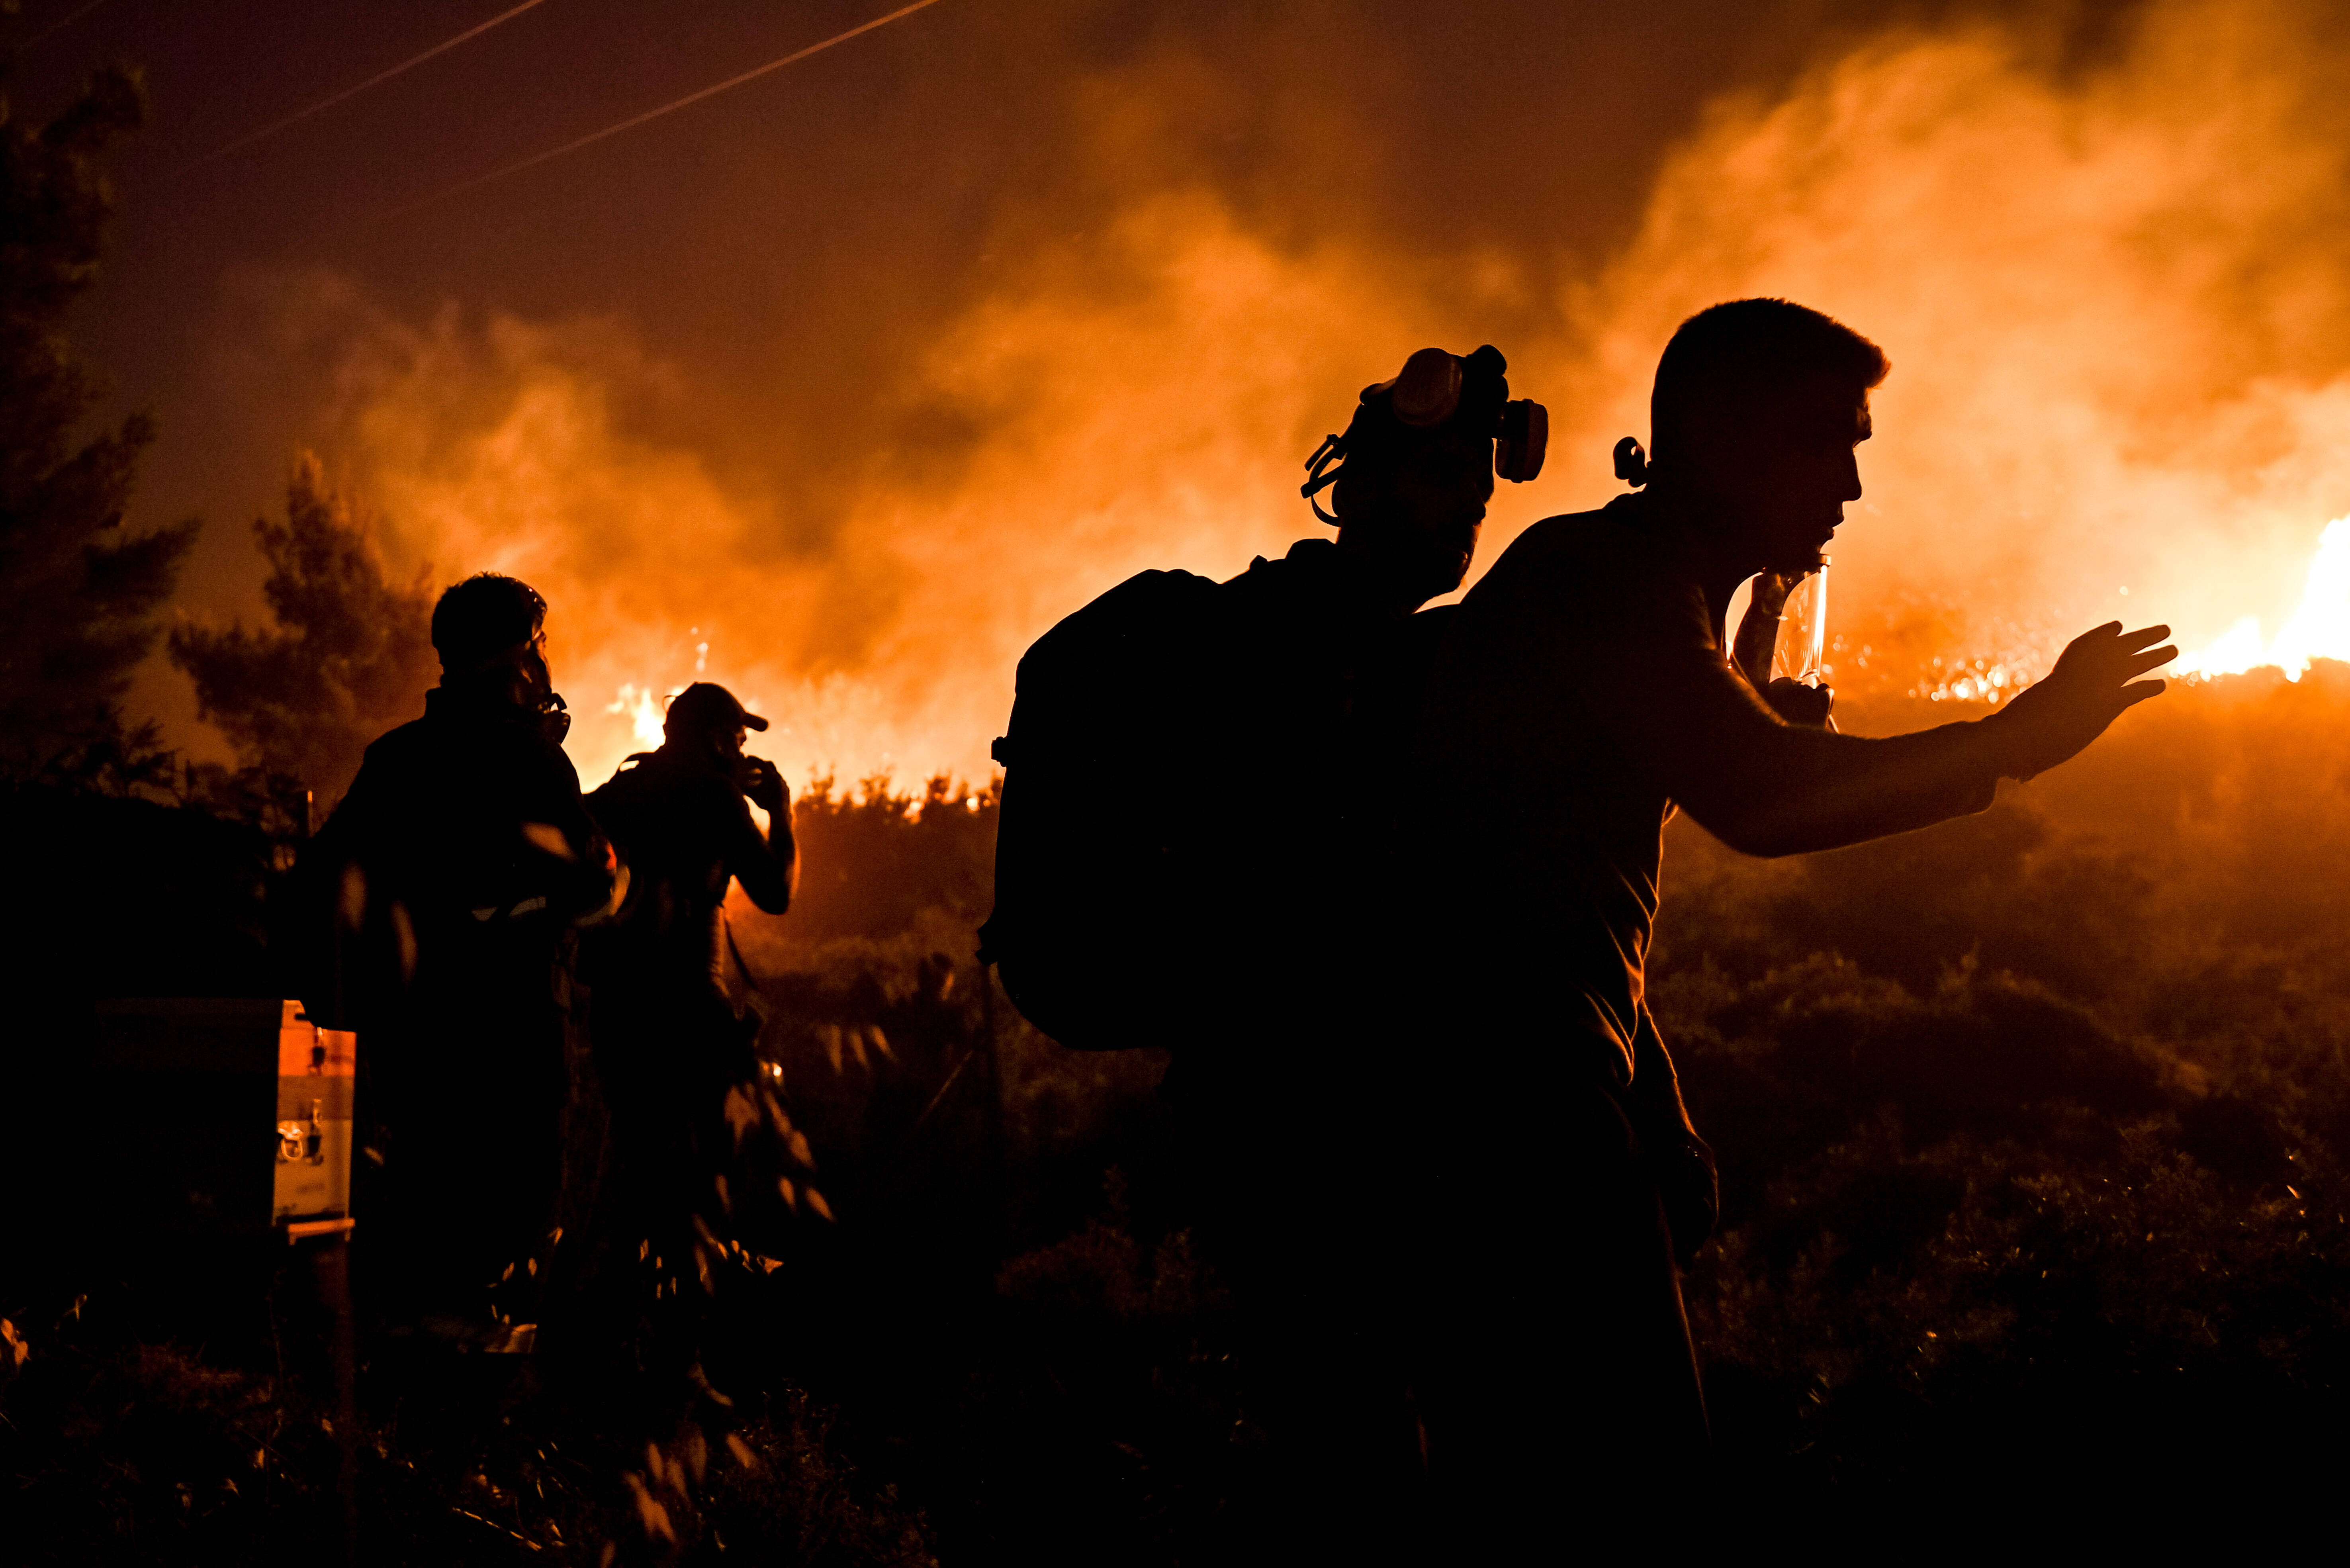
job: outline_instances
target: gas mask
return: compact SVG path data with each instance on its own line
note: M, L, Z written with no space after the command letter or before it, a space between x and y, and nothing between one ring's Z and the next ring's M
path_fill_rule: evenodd
M549 691L537 699L535 706L534 722L538 733L551 745L560 746L567 736L573 721L565 700L559 693Z
M1546 452L1548 424L1545 407L1529 400L1509 400L1503 355L1488 344L1464 358L1431 347L1413 353L1397 377L1364 389L1346 433L1327 436L1306 463L1309 478L1300 491L1324 522L1336 524L1340 520L1322 507L1317 495L1336 482L1347 460L1379 449L1403 449L1419 438L1451 432L1493 441L1495 475L1520 484L1538 476Z
M568 734L572 721L565 699L552 689L551 674L545 657L544 633L536 634L525 647L516 666L526 688L522 702L531 714L535 729L548 743L559 746Z

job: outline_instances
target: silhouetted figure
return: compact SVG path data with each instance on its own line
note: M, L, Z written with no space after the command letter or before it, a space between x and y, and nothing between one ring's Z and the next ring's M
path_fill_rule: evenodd
M1405 794L1415 804L1416 909L1396 959L1424 982L1413 1025L1424 1041L1449 1042L1456 1068L1420 1108L1434 1173L1418 1274L1427 1286L1421 1382L1432 1462L1467 1561L1514 1561L1607 1516L1654 1519L1658 1502L1697 1497L1706 1419L1674 1271L1675 1229L1687 1251L1711 1223L1712 1174L1645 1006L1644 967L1658 907L1661 827L1677 805L1731 847L1764 857L1834 848L1987 808L2001 777L2027 778L2070 757L2162 683L2137 679L2171 657L2164 628L2128 633L2111 624L2075 639L2047 678L1986 719L1885 740L1829 732L1825 694L1773 692L1807 722L1788 723L1725 654L1724 613L1740 584L1771 572L1773 592L1814 566L1860 488L1855 449L1871 431L1868 393L1888 370L1877 348L1828 317L1781 300L1717 306L1683 324L1661 357L1652 401L1653 463L1626 441L1619 471L1645 490L1597 511L1535 524L1465 599L1435 675Z
M705 1292L694 1262L697 1214L718 1235L727 1229L716 1184L734 1139L723 1112L729 1088L750 1084L759 1070L753 1048L759 1023L733 999L725 977L731 951L723 904L734 879L760 909L779 914L791 903L797 867L786 786L773 763L743 753L748 731L769 727L720 685L697 681L670 701L660 749L633 757L587 801L626 867L627 888L616 918L585 934L582 968L590 991L590 1033L612 1115L616 1235L648 1241L664 1277L679 1281L657 1332L677 1373L694 1364L693 1329ZM764 832L745 804L756 804L771 819Z
M525 1346L509 1328L535 1318L530 1288L543 1266L558 1179L569 929L610 898L611 857L585 811L574 769L558 743L568 724L545 665L544 600L523 582L485 573L449 588L434 608L431 630L443 671L422 716L374 742L347 797L303 854L302 877L344 933L337 968L309 982L311 1015L361 1033L359 1230L353 1241L369 1303L397 1333L470 1349ZM505 1286L494 1320L492 1285Z
M1326 1551L1350 1561L1394 1546L1398 1514L1413 1495L1419 1458L1406 1381L1388 1318L1383 1207L1365 1187L1394 1168L1364 1046L1388 985L1362 973L1363 924L1393 906L1394 867L1383 856L1408 720L1443 618L1413 612L1463 580L1499 471L1518 481L1538 472L1546 426L1540 406L1509 400L1503 356L1489 346L1466 358L1424 348L1393 379L1364 389L1350 425L1310 459L1307 497L1332 491L1337 540L1306 540L1222 585L1178 573L1144 573L1063 622L1025 657L1009 735L995 914L983 934L1014 1001L1045 1032L1079 1047L1165 1044L1174 1054L1163 1088L1182 1146L1186 1208L1238 1307L1253 1425L1269 1438L1270 1466L1232 1523L1235 1542L1272 1557Z

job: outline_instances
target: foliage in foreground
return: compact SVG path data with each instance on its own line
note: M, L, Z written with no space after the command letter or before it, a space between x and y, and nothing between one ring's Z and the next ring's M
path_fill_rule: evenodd
M1778 1511L1966 1490L1983 1517L2119 1482L2202 1496L2251 1472L2291 1479L2342 1422L2350 1341L2350 967L2339 951L2350 891L2350 672L2323 667L2297 686L2256 677L2184 691L2134 715L2097 751L1968 821L1841 855L1758 864L1675 825L1654 998L1698 1118L1723 1159L1725 1225L1689 1279L1723 1461L1714 1485ZM1236 1353L1211 1262L1195 1255L1152 1104L1157 1060L1067 1054L1026 1028L970 964L970 931L984 907L995 797L938 782L912 799L880 784L798 803L811 877L804 906L777 921L742 913L736 932L830 1217L800 1207L769 1245L779 1264L731 1299L708 1368L741 1413L702 1424L699 1480L690 1430L603 1431L531 1404L435 1438L377 1402L359 1477L368 1505L452 1563L523 1551L502 1529L541 1542L539 1560L682 1559L758 1536L776 1561L907 1561L1173 1563L1211 1560L1220 1512L1253 1480L1252 1368ZM78 1519L130 1519L160 1560L195 1555L192 1521L242 1519L219 1480L295 1505L326 1484L330 1447L285 1424L300 1485L234 1468L245 1435L299 1392L232 1345L120 1334L75 1355L46 1326L0 1413L68 1447L16 1464ZM1400 1064L1409 1075L1488 1070L1429 1050ZM0 1309L23 1328L31 1294L8 1282ZM769 1469L740 1466L732 1432Z

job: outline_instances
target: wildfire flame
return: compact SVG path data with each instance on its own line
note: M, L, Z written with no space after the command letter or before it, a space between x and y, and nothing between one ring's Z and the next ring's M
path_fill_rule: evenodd
M2278 617L2320 520L2341 510L2350 433L2350 292L2337 256L2350 221L2350 99L2334 89L2349 57L2310 0L2153 0L2093 66L2058 70L2038 24L1896 27L1821 57L1777 91L1722 99L1657 162L1638 222L1612 251L1551 225L1562 201L1487 202L1467 247L1396 240L1475 194L1448 182L1326 201L1305 226L1268 214L1253 173L1225 188L1226 140L1196 154L1176 131L1264 99L1256 50L1216 67L1180 43L1076 76L1060 167L991 218L977 258L932 244L879 249L865 260L893 312L886 353L866 318L762 283L740 291L741 337L790 348L671 361L625 317L405 316L335 274L272 284L254 343L294 345L334 375L312 423L390 520L397 569L515 571L546 594L557 684L591 694L567 744L588 784L660 740L660 696L702 675L777 721L762 746L798 777L941 770L987 779L1021 651L1061 617L1146 566L1226 576L1315 530L1296 494L1296 465L1370 380L1420 344L1503 346L1518 388L1553 408L1552 469L1494 497L1480 566L1538 517L1605 504L1614 441L1645 430L1658 350L1689 313L1725 298L1785 296L1830 311L1887 346L1898 368L1877 397L1864 500L1836 553L1845 646L1825 649L1848 694L2003 706L2084 627L2111 618L2178 625L2189 677L2350 655L2350 527L2328 529L2300 613ZM1261 126L1268 170L1361 141L1318 107ZM234 407L278 408L286 358L277 348L239 366Z
M2350 660L2350 515L2328 523L2309 566L2302 602L2272 639L2263 642L2260 619L2253 616L2243 617L2207 647L2182 656L2176 668L2178 675L2205 677L2241 673L2265 665L2278 668L2288 680L2297 680L2316 659Z
M619 687L615 701L605 708L607 712L626 715L630 719L635 741L645 749L657 749L664 740L663 722L665 703L670 693L659 696L650 686L640 688L632 683L623 683Z

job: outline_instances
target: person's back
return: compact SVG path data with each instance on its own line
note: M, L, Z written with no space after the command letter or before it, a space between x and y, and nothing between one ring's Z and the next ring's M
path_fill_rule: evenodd
M706 1026L716 1011L737 1016L725 979L729 959L723 909L730 884L738 878L754 903L768 913L788 909L797 869L787 794L773 766L743 753L746 729L767 727L719 686L697 682L671 701L664 746L633 760L588 797L588 807L628 868L629 888L613 920L588 933L584 968L603 1008L627 1014L621 1032L658 1026L660 1013L680 1028ZM747 808L754 798L771 817L764 833Z
M1638 1027L1640 956L1658 906L1657 854L1672 794L1639 752L1642 732L1677 722L1657 688L1659 669L1672 659L1711 659L1716 639L1704 600L1679 567L1673 539L1644 525L1638 507L1619 503L1604 510L1540 522L1513 545L1465 599L1430 688L1441 696L1424 711L1416 742L1423 775L1443 793L1443 847L1426 863L1444 907L1473 909L1482 984L1461 988L1467 1006L1541 997L1549 1030L1629 1043Z
M564 754L512 706L443 689L428 692L426 714L373 742L336 821L364 840L377 895L398 902L416 932L416 968L405 1004L424 1007L473 987L530 983L501 962L501 954L534 951L552 960L563 928L564 883L598 879L549 874L565 857L548 847L588 842L576 774Z
M727 961L723 909L731 881L740 877L754 904L773 914L789 906L791 864L789 823L762 836L734 780L716 770L663 751L641 758L588 795L589 809L630 868L630 898L613 925L592 939L612 964L637 980L681 994L724 995Z
M1328 1081L1351 1063L1300 1060L1307 1038L1325 1033L1353 999L1355 925L1367 900L1382 896L1387 869L1377 856L1392 802L1386 784L1406 753L1409 691L1432 660L1439 612L1412 613L1381 590L1381 580L1332 540L1306 539L1218 586L1213 645L1197 674L1212 697L1198 736L1199 782L1189 793L1190 876L1197 902L1188 935L1204 1007L1203 1030L1179 1050L1173 1082L1231 1074L1230 1098L1263 1099L1270 1080L1293 1075Z
M433 621L445 671L422 716L374 742L348 795L304 854L300 874L342 933L334 964L305 981L312 1016L358 1029L364 1039L359 1096L368 1237L356 1245L375 1308L399 1328L471 1344L496 1334L488 1290L510 1263L522 1269L544 1248L560 1168L556 1128L564 1095L563 962L572 922L602 904L611 889L609 854L585 813L574 769L547 729L559 706L546 679L538 596L513 579L483 576L444 594Z
M1370 961L1369 935L1391 912L1402 883L1386 851L1411 713L1450 613L1418 607L1457 587L1468 568L1497 470L1520 482L1539 472L1540 408L1509 400L1502 356L1489 348L1465 358L1423 349L1398 379L1366 389L1347 435L1328 443L1345 465L1332 473L1319 452L1307 494L1335 484L1336 541L1308 540L1219 586L1216 648L1199 673L1208 701L1195 805L1191 952L1207 1012L1197 1036L1177 1048L1166 1079L1204 1253L1232 1286L1243 1330L1243 1355L1276 1465L1264 1495L1236 1506L1235 1531L1264 1532L1248 1549L1274 1555L1315 1547L1365 1561L1403 1550L1418 1504L1416 1438L1386 1289L1365 1283L1380 1270L1391 1210L1365 1181L1395 1159L1387 1066L1369 1047L1389 984Z
M698 1227L730 1230L717 1184L735 1143L723 1117L729 1091L757 1077L754 1044L759 1021L733 1001L725 977L732 950L723 904L733 880L766 913L786 910L797 871L787 792L773 765L743 753L748 730L768 728L721 686L696 682L670 701L662 748L635 759L588 797L588 806L617 848L628 882L615 918L583 933L580 968L589 993L590 1033L611 1116L614 1165L598 1234L626 1255L639 1240L660 1262L669 1299L632 1348L666 1377L647 1393L657 1402L691 1386L707 1278L692 1268ZM606 1295L630 1288L626 1269L599 1286ZM756 803L771 818L763 833L748 806ZM624 1340L632 1333L625 1320L611 1331ZM623 1309L604 1299L607 1316Z

